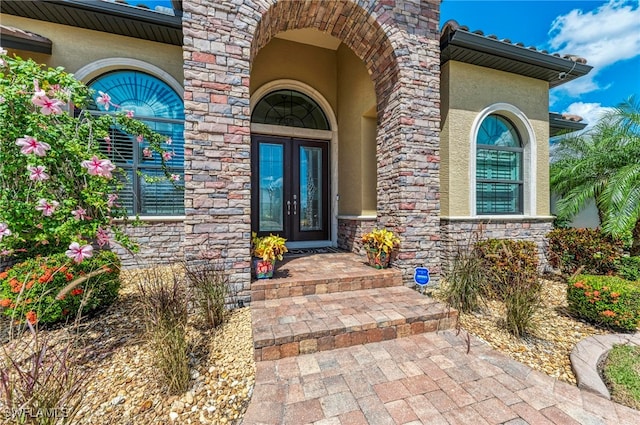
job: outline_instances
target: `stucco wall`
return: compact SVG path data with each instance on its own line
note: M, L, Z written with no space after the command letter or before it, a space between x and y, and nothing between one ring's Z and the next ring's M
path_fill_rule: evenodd
M45 63L52 67L62 66L69 72L74 73L86 65L98 60L108 58L128 58L140 60L156 66L168 73L179 83L183 83L183 60L181 47L91 30L3 14L1 18L2 24L30 31L48 38L52 41L52 55L47 55L30 52L16 51L23 58L31 58L40 63Z
M548 141L549 137L548 120L548 82L455 61L449 61L442 67L441 150L442 157L441 186L442 217L459 217L470 216L472 209L470 203L470 146L472 126L475 119L482 110L495 103L505 103L513 105L526 115L534 132L537 153L536 170L536 216L548 216L550 212L549 200Z
M337 108L337 88L336 84L337 68L336 52L332 50L285 40L274 38L257 54L251 69L250 89L251 93L266 83L279 79L288 79L297 80L310 86L322 94L336 112Z
M362 61L347 47L343 45L337 50L338 62L338 116L339 138L339 188L340 200L338 213L342 215L354 215L375 214L376 208L375 145L375 120L371 129L371 121L364 117L370 109L375 109L376 99L373 84ZM374 165L372 175L371 170L372 161Z

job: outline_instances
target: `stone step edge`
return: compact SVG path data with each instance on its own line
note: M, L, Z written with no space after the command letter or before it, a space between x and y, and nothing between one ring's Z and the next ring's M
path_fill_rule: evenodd
M266 283L262 284L257 281L252 282L251 291L251 297L252 301L260 301L272 299L278 299L299 296L316 295L330 293L345 292L386 287L403 286L402 277L400 272L380 277L350 277L329 279L305 280L291 280L281 283Z
M305 335L307 338L294 339L290 341L286 338L278 340L277 344L274 338L272 345L262 344L268 340L254 341L254 357L255 361L277 360L282 358L352 346L404 337L429 332L434 332L453 328L457 325L458 311L450 310L439 313L434 313L432 318L421 320L414 318L414 320L399 324L383 326L379 325L367 329L351 330L344 329L344 331L333 334L327 329L328 334L318 335Z

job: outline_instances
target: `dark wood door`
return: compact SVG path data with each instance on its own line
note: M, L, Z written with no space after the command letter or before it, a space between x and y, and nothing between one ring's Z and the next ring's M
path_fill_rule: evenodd
M329 175L328 171L329 155L329 143L324 141L255 135L252 136L252 230L260 235L277 234L293 241L329 240Z

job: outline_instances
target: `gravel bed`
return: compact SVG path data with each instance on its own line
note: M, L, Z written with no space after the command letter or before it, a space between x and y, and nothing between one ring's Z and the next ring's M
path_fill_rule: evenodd
M566 299L566 284L555 280L543 280L542 301L543 308L534 317L535 329L531 334L521 338L517 338L499 326L500 318L504 317L504 304L497 301L488 301L481 312L468 314L460 313L460 327L486 342L492 347L510 357L550 376L575 385L576 379L572 370L569 356L571 351L579 341L592 335L608 333L606 331L569 316Z
M245 411L252 394L255 381L255 367L251 327L250 308L236 309L231 313L227 322L216 330L206 330L201 326L197 315L190 315L187 333L192 347L190 355L192 380L189 391L180 396L168 396L164 388L159 385L152 363L152 352L144 337L144 326L139 317L136 300L140 296L134 274L123 272L123 284L118 301L104 312L86 320L81 326L80 337L84 347L81 373L86 374L81 407L74 423L95 425L138 424L230 424L239 423ZM65 336L66 329L42 331L42 335L58 341Z

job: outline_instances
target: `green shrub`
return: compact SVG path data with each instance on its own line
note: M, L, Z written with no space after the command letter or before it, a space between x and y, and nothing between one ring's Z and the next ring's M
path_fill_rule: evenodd
M615 264L622 256L623 242L604 234L598 229L556 229L550 232L547 236L549 243L548 253L549 261L553 267L558 268L562 273L572 274L579 270L586 274L609 274L615 272L616 268Z
M631 257L623 257L619 259L616 263L617 274L623 278L632 281L640 281L640 256L633 256Z
M640 323L640 286L639 282L633 282L614 276L579 275L569 279L567 294L567 298L570 311L576 316L597 325L625 331L635 331Z
M537 247L535 243L528 241L501 239L488 239L475 243L476 254L482 259L487 281L485 288L489 296L504 300L509 286L516 281L528 285L534 285L538 280L537 268L539 263Z
M443 289L443 295L448 305L462 312L470 312L478 309L480 302L486 275L482 259L477 256L475 252L460 252L453 260L445 276L446 283Z
M3 314L19 321L27 320L32 323L38 322L44 324L53 323L73 317L77 314L82 302L83 313L111 304L117 299L120 282L119 278L120 264L117 255L109 251L98 251L93 257L84 259L81 263L72 262L65 254L58 254L47 257L36 257L15 265L0 274L0 308Z

